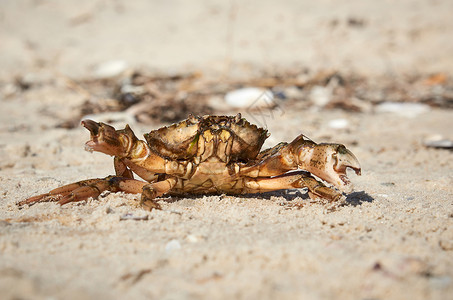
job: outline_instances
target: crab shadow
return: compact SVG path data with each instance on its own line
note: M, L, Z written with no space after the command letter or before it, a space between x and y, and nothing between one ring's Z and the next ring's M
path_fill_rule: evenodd
M359 206L363 204L364 203L372 203L375 199L367 193L364 191L359 191L357 192L353 192L347 195L346 198L345 204L351 206Z
M296 199L310 200L308 194L302 190L284 190L280 191L269 192L258 194L249 194L239 196L245 198L257 198L257 197L269 200L273 197L281 197L288 201L292 201ZM358 192L353 192L347 195L343 206L359 206L365 203L370 203L374 201L374 198L364 191L356 191Z
M276 191L262 193L252 194L230 195L223 194L219 195L212 195L217 196L221 199L228 197L234 197L246 199L254 199L259 198L265 200L272 200L276 197L282 198L287 201L290 202L296 199L308 200L310 199L307 193L302 190L282 190ZM347 195L343 206L359 206L364 203L370 203L374 201L374 198L364 191L360 191L356 192L353 192ZM201 199L207 195L191 195L186 197L182 196L172 196L164 200L169 203L176 202L187 198L194 199Z

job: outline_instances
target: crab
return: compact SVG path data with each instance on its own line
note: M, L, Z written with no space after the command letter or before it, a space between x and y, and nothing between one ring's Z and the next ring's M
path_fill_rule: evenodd
M142 207L149 210L162 208L155 199L165 195L174 196L209 194L229 194L233 195L259 193L278 190L307 188L309 198L323 198L333 202L343 198L343 193L352 192L352 185L346 174L347 167L353 169L358 176L361 172L361 167L355 155L343 145L330 143L316 143L302 134L289 143L282 142L271 148L260 152L263 143L270 135L267 130L251 124L239 114L235 116L208 116L197 117L190 115L187 119L169 126L158 129L144 135L145 141L138 139L128 125L122 130L117 130L110 125L89 120L84 120L80 123L90 131L91 139L85 144L86 150L102 152L114 157L115 175L76 182L55 189L47 193L31 197L18 203L20 205L31 205L39 202L56 201L61 205L98 197L103 191L133 193L141 193L140 203ZM145 181L134 179L133 173L140 177Z

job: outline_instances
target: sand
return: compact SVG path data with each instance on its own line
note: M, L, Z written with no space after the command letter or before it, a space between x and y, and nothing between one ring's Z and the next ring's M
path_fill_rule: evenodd
M85 1L48 2L44 1L3 1L0 22L1 45L0 178L0 289L2 299L248 299L449 299L453 293L453 151L424 147L424 141L439 135L452 140L453 110L429 107L413 114L381 112L376 109L358 113L314 108L303 111L282 104L282 112L264 118L271 135L265 146L291 140L302 132L316 141L344 143L359 158L363 176L349 175L356 188L346 199L346 204L332 211L323 203L309 200L302 190L243 197L213 196L161 199L162 211L147 212L137 206L138 195L110 193L99 199L60 206L54 203L43 203L20 209L15 204L22 199L74 181L113 174L113 160L104 154L85 152L83 145L90 135L84 128L67 129L57 128L85 99L84 94L68 87L66 78L96 77L96 65L114 59L124 59L132 66L139 65L172 72L195 70L233 77L296 63L314 69L339 69L372 77L387 74L429 74L441 72L451 77L453 41L446 39L453 25L448 13L452 9L450 1L350 2L340 5L326 0L316 4L292 1L277 7L271 4L224 2L156 5L156 15L145 1L133 1L129 4ZM32 82L32 88L13 92L16 75ZM147 125L132 121L131 126L138 136L162 124ZM346 127L333 129L330 120L346 120ZM244 114L249 119L262 120L262 114ZM206 42L190 39L194 35L206 36ZM170 12L174 18L165 18Z

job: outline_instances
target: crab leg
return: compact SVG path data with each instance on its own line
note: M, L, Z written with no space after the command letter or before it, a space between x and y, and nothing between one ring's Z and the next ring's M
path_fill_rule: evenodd
M245 181L246 193L259 193L285 189L304 188L308 188L308 193L311 198L316 198L318 197L327 199L331 201L337 201L341 198L342 194L318 181L307 172L301 171L297 171L292 173L270 178L251 178Z
M18 203L19 207L26 204L31 205L41 202L57 202L61 205L71 202L76 202L85 200L91 197L96 198L104 191L110 191L115 192L122 191L128 193L141 193L143 187L149 183L125 177L109 176L103 179L90 179L69 184L55 189L47 193L32 197L24 200Z
M26 205L32 205L36 203L43 202L52 202L57 201L64 197L68 195L78 188L89 185L94 184L101 179L89 179L87 180L81 181L62 186L52 190L50 192L43 194L31 197L17 203L19 206Z
M157 174L137 165L128 160L129 159L116 157L114 159L114 166L116 175L122 177L133 178L133 172L144 180L148 182L155 182L158 178Z
M133 175L132 171L127 166L124 161L120 158L115 156L114 159L114 164L115 174L118 176L134 179Z
M173 178L169 178L164 180L148 184L143 187L143 189L140 203L144 208L148 210L157 209L161 209L160 205L154 200L157 197L159 197L168 192L176 185L177 179Z

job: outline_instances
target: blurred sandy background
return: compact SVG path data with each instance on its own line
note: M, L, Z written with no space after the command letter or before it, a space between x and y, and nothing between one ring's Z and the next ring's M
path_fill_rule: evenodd
M2 299L155 299L449 299L453 293L453 151L426 146L426 143L452 140L453 1L159 1L88 1L2 0L0 6L0 289ZM363 176L350 176L356 187L344 206L333 212L297 191L271 193L257 198L224 196L161 200L163 211L146 212L135 206L137 195L110 194L101 199L62 206L47 202L19 210L15 202L76 180L105 176L113 172L111 157L84 152L83 145L89 135L84 128L61 126L65 121L77 119L87 98L100 100L83 81L96 81L96 92L134 69L169 78L193 72L199 79L190 85L209 82L225 83L220 93L203 95L213 113L235 113L246 109L228 107L220 95L228 90L260 78L297 72L310 79L329 72L343 74L308 88L293 87L280 77L281 91L287 99L276 114L266 114L264 121L271 134L267 147L303 133L317 141L338 142L347 145L362 162ZM333 91L341 91L343 77L354 88L354 76L366 79L376 90L354 91L367 96L359 100L345 95L336 105L329 105ZM121 110L107 116L119 127L128 121L138 136L163 124L146 124ZM386 106L402 89L412 104ZM393 88L379 88L381 82L394 82ZM92 117L106 118L106 113L91 112ZM249 110L248 119L258 116ZM343 101L356 106L344 108Z

